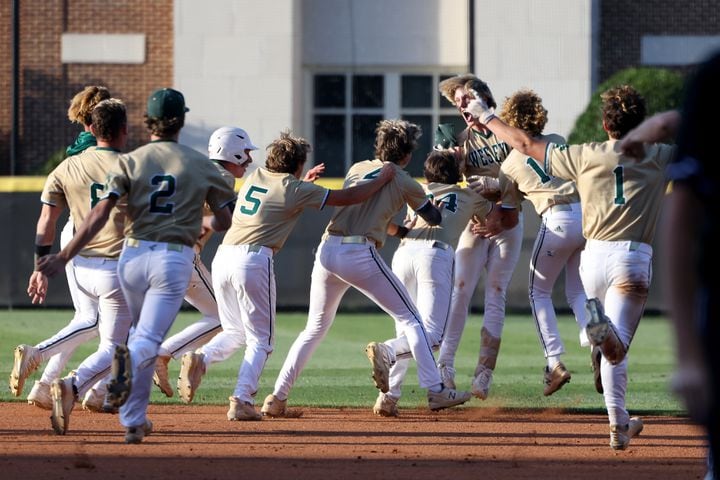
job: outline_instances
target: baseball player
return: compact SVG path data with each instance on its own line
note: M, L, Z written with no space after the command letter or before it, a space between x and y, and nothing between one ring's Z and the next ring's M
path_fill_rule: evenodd
M80 305L78 288L73 263L69 262L66 267L66 276L75 312L70 323L53 336L33 346L23 344L16 347L14 354L14 363L10 378L10 389L15 396L20 396L26 379L45 360L49 360L40 379L36 380L27 398L28 403L47 410L53 408L50 388L52 381L60 377L68 361L77 347L83 343L98 336L98 314L96 305L85 301ZM70 121L82 125L84 129L66 150L68 156L78 155L88 148L97 144L90 128L92 121L91 114L94 108L100 101L110 98L109 90L102 86L87 86L72 98L67 114ZM38 234L43 233L48 228L52 228L52 234L46 232L54 239L56 221L49 216L49 212L58 210L45 210L44 205L38 223ZM74 229L71 215L61 233L60 242L61 246L66 245L72 237ZM41 245L36 248L36 254L41 255L49 251L51 245ZM44 291L41 296L34 299L32 303L39 303L44 297Z
M561 272L565 268L565 293L579 326L584 329L586 321L585 308L586 299L579 273L580 256L585 244L581 226L581 211L578 193L573 182L549 176L542 168L542 162L513 150L501 165L499 179L503 208L520 209L524 198L531 202L542 219L531 255L529 273L529 300L539 338L547 363L544 373L544 396L550 396L570 380L571 375L561 360L564 346L558 330L557 319L552 301L552 290ZM556 134L542 135L547 119L547 110L543 107L541 98L532 90L520 90L504 101L501 118L510 125L523 130L533 137L557 144L565 144L565 139Z
M472 216L483 218L492 210L493 204L471 189L459 187L460 174L454 153L450 150L437 150L430 153L424 162L424 176L427 182L422 185L427 197L441 205L442 222L438 225L430 225L411 210L407 213L414 223L409 230L405 231L406 227L394 227L402 229L398 234L402 239L392 259L392 270L407 289L416 306L433 350L438 350L447 323L454 278L454 249L462 232ZM399 416L397 404L401 394L401 387L407 371L411 354L407 339L398 328L397 338L383 342L394 350L397 361L389 370L389 389L387 393L380 392L373 408L375 414L383 416Z
M315 350L331 326L343 295L352 285L374 301L395 320L399 332L406 337L413 356L417 362L420 385L428 390L428 404L433 411L465 403L470 397L469 393L456 391L443 385L434 362L431 340L427 336L420 316L406 289L381 258L377 251L384 243L389 222L406 204L430 225L438 225L442 219L439 211L425 195L423 188L403 170L408 164L422 132L418 126L403 120L382 120L376 130L375 151L376 159L355 163L345 177L344 187L350 187L376 177L388 162L396 172L395 177L374 196L360 204L336 209L328 225L317 250L312 275L307 325L293 344L276 381L273 393L266 397L261 412L272 417L284 416L290 389ZM388 372L395 360L393 350L385 344L372 342L365 350L373 365L373 379L384 394L388 391Z
M172 397L174 392L169 380L168 365L171 358L180 359L184 353L195 350L209 341L222 330L211 275L201 260L200 253L212 234L212 230L205 228L194 247L195 251L192 276L184 299L203 314L202 318L176 334L164 340L159 349L154 372L153 381L167 397ZM230 186L234 188L236 178L242 178L252 161L251 152L257 150L246 131L236 127L227 126L216 129L210 136L208 146L208 157L222 168L219 170ZM213 214L206 208L206 216Z
M627 448L631 439L642 431L643 423L639 417L630 418L625 406L625 396L627 385L627 352L642 315L651 279L652 242L666 185L664 170L674 154L674 147L659 144L648 146L643 157L636 160L622 153L618 140L642 121L646 113L644 99L631 86L623 85L602 93L602 108L603 126L609 137L607 142L578 145L557 145L542 139L534 138L523 131L509 126L495 116L492 108L480 98L472 102L467 108L497 135L531 158L543 158L547 174L575 182L581 199L583 232L587 242L581 257L580 273L587 297L588 320L586 333L591 343L601 349L601 378L610 426L610 446L618 451Z
M51 424L56 434L66 434L69 424L70 416L77 398L82 398L94 384L100 381L108 374L116 346L126 343L131 321L130 314L120 286L117 271L118 258L122 247L125 216L123 206L111 210L109 221L73 260L73 266L78 284L77 300L81 311L97 311L99 315L99 329L100 341L97 351L84 360L72 375L53 380L51 387L52 405ZM72 217L77 225L82 223L102 193L104 181L110 168L116 163L120 150L125 144L127 137L127 119L125 105L117 99L102 100L93 110L91 130L97 141L97 147L89 147L80 154L67 158L49 175L42 194L44 217L54 222L66 206L70 208ZM30 281L32 295L45 296L45 288L35 291L33 287L48 280L43 273L35 271ZM55 229L45 227L36 238L37 245L52 245Z
M153 92L148 99L145 123L151 134L151 142L119 157L106 182L103 196L80 227L72 241L59 253L41 259L38 266L40 271L50 276L56 274L100 229L120 197L127 195L127 210L126 237L118 265L121 287L128 304L134 327L128 343L129 353L117 348L112 368L112 379L108 387L109 404L121 404L120 421L126 430L125 443L140 443L152 430L152 423L146 418L155 362L159 346L176 316L187 290L193 266L194 245L201 230L204 201L214 214L208 225L215 231L227 230L231 221L230 205L235 201L235 194L214 164L194 150L177 143L187 110L183 95L176 90L165 88Z
M261 420L254 406L254 398L263 368L274 347L276 289L273 256L281 249L305 208L322 208L326 205L339 206L355 204L367 199L394 177L395 171L389 165L384 167L375 180L342 190L329 190L309 182L300 180L310 145L305 139L293 137L289 132L285 132L267 147L266 165L253 172L244 183L239 193L232 224L216 254L212 268L214 285L218 294L218 302L223 331L198 351L184 354L178 385L181 397L187 402L191 401L204 373L209 365L227 358L244 344L246 349L227 415L229 421Z
M455 254L456 270L450 316L438 359L438 364L444 383L455 386L455 373L454 360L468 315L471 299L483 270L486 270L483 324L480 335L480 352L472 383L472 394L483 400L488 396L499 352L505 316L506 292L521 251L523 232L522 213L517 209L504 209L496 208L486 222L487 230L481 235L474 234L470 222L461 236ZM499 201L499 188L497 179L501 164L510 152L509 145L498 138L467 110L467 105L478 93L491 105L495 106L495 102L486 83L475 76L467 74L450 78L439 83L440 92L457 107L468 127L457 136L458 146L457 151L461 171L469 181L478 176L481 182L489 185L483 192L489 198ZM518 216L516 227L505 230L492 227L496 222L495 214L507 217L499 220L506 222L516 221L511 217Z

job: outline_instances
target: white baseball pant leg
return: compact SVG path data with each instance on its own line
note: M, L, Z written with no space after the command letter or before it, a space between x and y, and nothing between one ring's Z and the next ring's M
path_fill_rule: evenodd
M406 287L423 321L426 333L434 351L439 348L447 323L452 293L454 261L454 251L448 245L432 241L406 240L395 252L392 262L392 270ZM411 356L410 347L406 337L398 333L396 338L384 342L392 347L396 355L397 361L390 370L389 381L390 389L388 393L392 398L399 399L401 395L401 387L407 372Z
M194 351L204 345L222 331L219 318L218 307L212 283L212 277L196 252L193 263L193 269L188 289L185 295L185 300L202 314L202 318L188 326L179 332L167 338L160 347L158 354L178 359L186 352Z
M97 382L105 377L109 372L116 345L125 345L132 320L123 294L120 285L117 272L118 260L98 257L92 258L77 256L75 260L75 267L77 275L79 289L86 295L93 298L98 302L99 320L99 332L100 340L97 350L83 361L76 370L75 383L80 399Z
M311 293L307 325L292 345L275 385L274 395L281 400L286 399L293 384L332 324L340 301L349 286L353 286L372 300L395 320L400 334L407 337L413 356L417 361L420 387L427 388L442 383L434 361L431 344L426 335L420 317L406 289L382 259L370 241L365 244L342 244L342 237L331 236L320 243L317 251L312 274Z
M599 298L603 303L606 316L610 319L624 345L629 348L643 313L652 276L652 246L640 242L588 240L581 257L580 275L588 298ZM628 356L617 365L611 365L603 356L601 362L601 374L605 401L611 426L628 424L630 417L625 405L625 399L627 387L627 368Z
M40 382L49 384L54 380L61 377L67 363L78 346L98 336L98 324L97 303L85 301L81 302L77 279L75 275L73 258L65 265L66 278L74 310L74 316L67 326L62 329L54 336L37 345L43 355L43 359L49 360L41 376ZM61 248L67 245L74 235L74 224L70 216L60 234L60 244Z
M558 329L558 322L552 299L553 288L561 272L565 268L565 290L568 303L573 311L578 325L582 329L586 324L585 303L586 299L579 273L580 256L585 244L582 232L580 203L575 203L548 208L542 215L542 221L531 253L528 288L530 304L542 349L545 357L561 355L565 352L564 345Z
M244 402L254 403L254 399L265 364L274 347L276 288L274 273L272 248L244 245L222 245L218 248L213 265L213 283L218 294L218 303L223 331L204 348L203 352L218 340L219 345L229 344L222 337L228 331L244 331L247 343L244 357L238 372L238 376L233 396Z
M191 247L172 245L160 242L138 241L138 245L131 247L125 244L119 261L118 270L120 281L133 321L133 329L128 344L131 359L132 375L132 388L128 400L120 409L120 423L126 427L144 425L151 391L155 362L159 347L177 315L187 289L193 266L194 251Z
M452 290L450 312L438 359L438 364L443 364L449 367L454 367L455 358L469 313L470 304L477 285L487 262L490 240L473 234L470 229L470 222L461 234L455 254L455 271L454 286Z

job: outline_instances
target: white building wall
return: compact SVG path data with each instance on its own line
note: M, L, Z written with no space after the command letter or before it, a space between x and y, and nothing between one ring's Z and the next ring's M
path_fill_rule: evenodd
M221 126L232 125L247 129L253 142L262 148L253 154L256 163L264 162L264 147L285 128L298 128L301 107L298 91L302 91L300 68L300 14L298 10L299 0L275 0L268 2L245 0L176 0L174 5L175 31L174 60L174 86L184 93L190 111L186 117L186 126L182 131L181 142L205 152L210 132Z
M304 43L303 54L305 66L386 66L390 67L425 66L466 66L468 61L467 46L467 0L303 0Z
M476 0L476 42L475 73L490 85L499 106L506 96L521 88L531 88L541 96L548 111L549 120L546 130L567 136L571 131L576 119L588 105L592 91L592 34L592 0Z

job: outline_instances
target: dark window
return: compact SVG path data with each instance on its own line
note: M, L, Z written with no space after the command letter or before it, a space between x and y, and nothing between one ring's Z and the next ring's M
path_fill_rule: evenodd
M314 115L314 137L313 147L314 163L316 164L325 163L325 177L344 177L346 172L345 161L345 115Z
M403 108L431 108L433 96L433 77L426 75L403 75L401 82L401 104Z
M346 96L345 89L345 84L346 80L344 75L316 75L314 78L314 106L318 108L341 108L346 106L345 98Z
M412 158L406 169L413 177L423 177L423 166L425 159L432 148L434 133L432 119L432 115L404 115L403 119L418 125L422 128L422 135L418 141L418 145L416 149L413 153Z
M384 105L384 89L383 76L379 75L357 75L353 77L352 91L353 99L352 106L356 108L382 108Z
M356 114L352 116L352 159L353 163L361 161L375 158L374 150L375 132L378 122L382 120L382 115L370 115Z

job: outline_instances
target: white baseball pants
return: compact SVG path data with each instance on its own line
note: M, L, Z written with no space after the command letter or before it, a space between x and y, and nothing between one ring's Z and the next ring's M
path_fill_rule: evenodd
M542 220L531 255L528 287L530 304L539 338L545 357L561 355L565 352L564 345L558 329L558 322L552 300L553 287L563 269L565 269L565 292L568 303L574 313L578 325L582 330L587 323L585 307L586 298L579 272L580 256L585 244L585 240L582 234L582 215L580 203L552 206L542 214Z
M320 243L316 254L312 275L308 320L305 328L294 342L279 374L273 394L281 400L286 399L294 383L333 323L339 304L345 292L352 286L372 300L395 320L398 332L406 337L412 354L418 365L419 385L424 388L439 385L441 381L432 353L432 342L428 339L419 314L406 289L382 259L371 240L364 243L342 243L345 237L330 236Z
M605 315L610 319L624 345L629 348L643 313L652 276L652 247L645 243L626 241L608 241L588 240L581 256L580 272L583 284L588 298L599 298L604 305ZM627 357L617 365L611 365L603 356L601 362L601 374L605 401L611 425L623 425L629 423L629 415L625 407L625 398L627 386Z
M80 293L78 297L80 310L88 308L82 304L87 303L97 305L99 316L99 332L100 340L97 350L83 361L76 370L75 383L80 399L97 382L105 377L109 372L116 345L126 345L132 320L123 294L120 285L117 272L118 261L114 259L76 256L74 262Z
M451 309L445 336L441 345L438 363L452 367L469 312L472 297L483 270L487 272L485 281L483 326L493 337L501 338L505 316L505 306L507 289L521 252L523 233L523 215L520 211L518 225L512 229L506 230L495 236L488 238L483 238L472 233L469 224L461 235L455 255L455 280L451 303Z
M446 327L449 314L454 272L454 249L443 242L405 239L393 255L392 270L407 289L422 319L427 336L434 351L438 349ZM398 400L401 395L401 387L407 372L411 356L410 347L406 337L402 335L400 326L396 324L397 338L384 342L393 348L397 358L395 365L390 370L389 383L390 389L388 394Z
M205 344L222 331L219 318L218 307L212 284L212 277L196 252L193 263L194 267L192 273L188 289L184 299L202 314L202 318L165 340L160 347L158 354L178 359L186 352L193 351Z
M67 363L78 346L98 336L98 309L97 302L83 301L81 306L79 298L85 295L79 291L74 265L74 259L70 259L65 268L68 286L75 312L71 322L53 336L37 345L44 360L49 360L41 376L40 382L50 384L54 380L61 377ZM61 232L60 241L61 248L68 244L73 236L75 230L71 216Z
M190 247L160 242L127 239L119 260L118 269L121 284L132 318L134 328L131 333L128 344L131 359L132 373L132 388L128 400L120 409L120 423L127 428L145 424L147 407L150 398L155 362L159 347L177 315L187 289L193 266L194 251ZM133 246L128 245L131 240Z
M263 246L245 245L220 245L212 264L213 283L217 296L222 331L201 349L205 356L205 365L226 359L242 346L246 345L244 357L238 372L238 376L233 396L244 402L254 403L254 397L258 388L259 380L267 360L274 347L276 292L272 249Z

